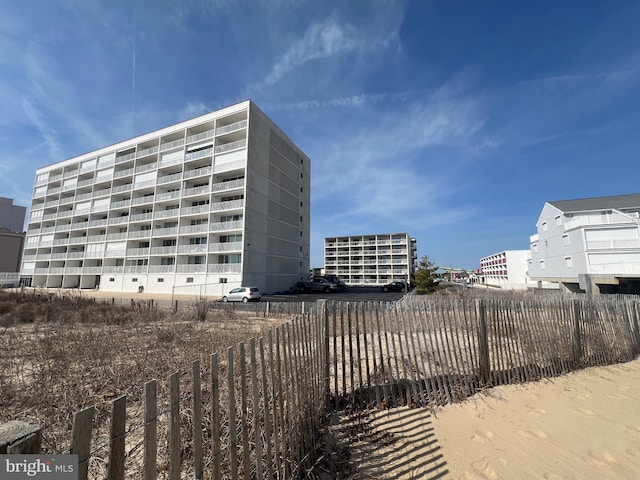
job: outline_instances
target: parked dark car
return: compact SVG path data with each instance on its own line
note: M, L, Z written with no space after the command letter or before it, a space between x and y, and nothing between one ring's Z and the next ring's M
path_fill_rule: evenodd
M312 291L312 283L307 281L298 281L293 288L293 291L307 293Z
M388 292L392 291L403 292L405 291L406 287L405 283L399 281L395 281L390 283L389 283L381 287L384 292Z
M338 291L342 291L346 290L346 284L336 275L330 274L328 274L321 277L328 281L336 284L337 286Z

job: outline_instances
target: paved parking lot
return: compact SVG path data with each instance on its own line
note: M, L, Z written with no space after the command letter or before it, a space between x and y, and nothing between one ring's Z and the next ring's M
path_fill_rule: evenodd
M285 294L263 294L262 301L287 302L314 302L320 299L324 299L338 301L361 302L372 301L384 301L391 302L396 301L402 298L403 292L383 292L380 288L372 287L348 287L345 291L332 293L307 293Z

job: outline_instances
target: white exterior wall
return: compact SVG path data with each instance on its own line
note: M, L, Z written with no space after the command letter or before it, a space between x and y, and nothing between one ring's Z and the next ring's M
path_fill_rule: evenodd
M508 250L485 257L480 260L480 266L482 273L481 283L487 285L510 290L518 290L525 289L531 286L528 276L528 261L530 254L529 250Z
M417 258L416 249L416 240L405 233L381 234L334 237L325 238L324 256L325 260L325 273L337 275L348 285L383 285L392 281L401 281L406 282L414 272Z
M101 290L135 292L142 286L145 292L216 295L240 285L255 286L266 292L284 290L306 275L309 269L309 235L310 161L273 122L249 100L202 116L37 170L21 275L30 279L33 286L94 288L97 284Z
M529 267L530 277L535 280L556 281L570 283L578 283L578 275L587 274L598 276L640 276L640 230L636 216L615 210L610 210L566 213L547 203L544 207L537 223L537 233L531 237L531 259Z

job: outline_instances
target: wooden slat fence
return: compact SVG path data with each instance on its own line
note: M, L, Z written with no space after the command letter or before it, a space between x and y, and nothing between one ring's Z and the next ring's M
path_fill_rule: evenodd
M74 415L71 452L80 455L79 478L123 478L268 479L304 478L320 454L317 447L330 410L349 407L388 408L399 405L442 404L459 401L482 389L501 384L524 382L557 375L581 368L631 360L640 352L639 311L636 297L513 297L501 298L432 298L396 303L352 303L330 302L298 306L304 313L261 336L228 348L224 354L213 353L207 366L194 361L190 374L172 374L166 381L167 398L158 397L159 382L152 380L143 387L144 404L128 406L126 396L112 400L110 431L92 429L93 407L85 408Z

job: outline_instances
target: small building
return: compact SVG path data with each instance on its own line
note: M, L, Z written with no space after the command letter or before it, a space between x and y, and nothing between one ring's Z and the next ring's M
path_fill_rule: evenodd
M416 239L411 237L406 233L386 233L380 234L346 236L325 238L324 249L325 273L339 276L348 285L383 285L393 281L409 282L415 272L417 259L416 246Z
M14 205L13 199L0 197L0 253L0 286L16 286L19 282L19 275L22 253L24 245L25 234L23 230L26 211L26 207Z
M529 277L535 282L554 282L566 291L593 293L640 293L640 194L623 195L546 202L536 224L537 233L530 237Z
M528 261L530 254L530 250L506 250L480 259L480 268L479 272L480 284L493 287L510 290L519 290L526 289L531 286L527 275Z

